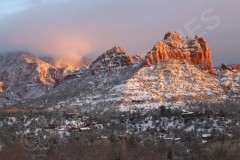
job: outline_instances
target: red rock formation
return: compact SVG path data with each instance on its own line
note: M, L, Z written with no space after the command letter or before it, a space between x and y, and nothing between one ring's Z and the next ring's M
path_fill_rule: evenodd
M212 58L211 51L205 39L199 36L197 36L193 39L190 40L186 37L179 35L179 33L175 32L168 32L165 36L163 41L160 42L156 44L153 48L147 55L145 59L145 63L147 63L154 64L162 61L166 61L170 59L175 59L183 61L185 60L192 63L197 65L200 69L208 70L211 74L215 74L212 62Z
M240 65L236 65L228 66L223 63L221 66L222 69L225 70L231 70L229 71L238 70L239 72L240 68Z
M231 72L232 68L229 67L223 63L221 66L222 69L225 70L230 70Z
M118 46L116 46L111 49L105 52L94 61L90 67L93 72L94 73L95 73L102 70L111 70L112 68L116 68L122 66L129 65L133 64L133 60L135 63L136 58L137 57L133 58L124 51L124 49Z
M236 70L240 71L240 65L233 65L235 66L231 66L232 70Z
M0 81L0 93L4 92L6 89L5 84L4 86L3 82Z

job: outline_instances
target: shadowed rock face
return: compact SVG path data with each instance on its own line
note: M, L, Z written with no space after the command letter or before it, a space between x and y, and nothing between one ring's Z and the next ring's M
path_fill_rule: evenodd
M223 63L221 66L222 69L225 70L232 70L232 68L227 66L227 65Z
M195 64L200 68L206 70L208 70L210 74L215 74L212 62L212 58L211 49L209 48L207 43L205 39L199 36L197 36L193 39L189 39L186 37L182 36L177 32L169 32L165 35L164 40L163 40L157 43L153 48L147 55L145 59L145 64L148 66L155 64L161 61L167 61L170 59L175 59L183 61L186 60L191 63Z

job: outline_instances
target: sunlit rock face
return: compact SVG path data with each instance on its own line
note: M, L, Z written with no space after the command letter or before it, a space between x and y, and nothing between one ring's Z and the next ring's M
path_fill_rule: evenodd
M229 68L233 71L240 71L240 65L233 65L229 66Z
M240 71L240 65L235 65L227 66L227 65L223 63L221 66L222 71L223 70L227 70L235 72L236 71Z
M0 81L0 93L4 92L6 88L5 87L3 83L3 82Z
M209 73L214 74L215 74L213 66L212 59L211 49L209 48L207 43L205 39L199 36L197 36L193 39L188 39L188 38L181 35L177 32L169 32L165 35L164 40L163 40L157 43L153 48L147 55L145 59L145 64L148 66L158 63L162 61L167 61L170 59L176 59L184 62L185 60L193 64L195 64L200 68L209 71Z
M17 98L25 99L38 97L46 93L47 89L47 85L48 86L54 85L56 76L62 76L60 75L64 72L60 69L56 68L50 64L40 59L33 55L26 53L16 53L12 54L0 55L0 66L1 64L0 73L0 78L2 82L3 82L7 89L6 93L7 92L15 94Z
M233 70L237 70L240 71L240 65L233 65L235 66L231 66L231 67Z
M6 55L5 59L1 63L5 63L4 67L1 70L2 74L1 75L3 80L7 83L23 83L21 82L28 83L34 83L34 82L45 85L51 85L55 83L55 77L63 73L62 69L56 67L51 64L44 61L35 56L28 53L19 53L15 54L10 57L7 57L10 55ZM9 59L7 61L6 58L7 58Z

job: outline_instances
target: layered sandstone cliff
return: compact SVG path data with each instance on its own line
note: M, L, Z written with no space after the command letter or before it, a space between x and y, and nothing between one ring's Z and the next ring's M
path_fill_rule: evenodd
M181 35L177 32L169 32L165 35L164 40L163 40L157 43L153 48L147 55L145 59L145 64L148 66L152 66L150 65L158 63L161 61L167 61L170 59L175 59L183 61L187 61L191 63L195 64L201 69L209 71L209 73L214 74L215 74L212 62L212 58L211 49L209 48L207 43L205 39L199 36L197 36L193 39L188 39L188 38Z

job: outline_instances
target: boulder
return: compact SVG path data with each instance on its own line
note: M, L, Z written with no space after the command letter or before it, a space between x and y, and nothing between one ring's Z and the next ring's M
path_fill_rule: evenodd
M222 82L222 86L226 88L230 88L233 84L233 82L229 80Z
M0 81L0 93L4 92L6 89L6 88L3 82Z

